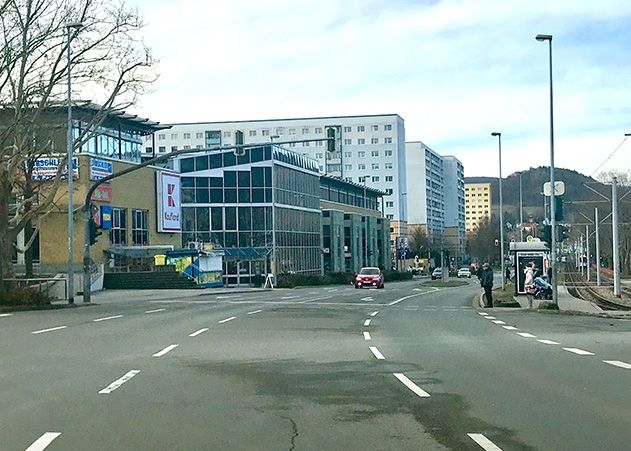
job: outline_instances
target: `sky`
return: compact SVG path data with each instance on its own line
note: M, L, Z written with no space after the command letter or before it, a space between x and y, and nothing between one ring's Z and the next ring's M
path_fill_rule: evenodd
M536 34L552 34L555 166L575 170L589 176L605 170L631 171L631 141L623 136L631 131L631 2L627 0L363 0L127 0L127 4L138 9L146 24L142 37L158 60L159 79L134 107L134 113L165 123L397 113L405 120L406 141L422 141L441 155L454 155L463 162L466 176L499 176L498 140L490 132L502 132L502 175L550 164L550 116L548 43L535 41Z

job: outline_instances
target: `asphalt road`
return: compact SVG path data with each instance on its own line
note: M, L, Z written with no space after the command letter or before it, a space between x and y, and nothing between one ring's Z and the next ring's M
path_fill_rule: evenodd
M130 298L122 291L117 299L89 307L0 315L0 450L369 450L631 450L631 321L504 310L480 310L474 301L478 285L437 290L413 282L389 283L384 290L356 290L351 287L325 287L225 295L194 291L188 297Z

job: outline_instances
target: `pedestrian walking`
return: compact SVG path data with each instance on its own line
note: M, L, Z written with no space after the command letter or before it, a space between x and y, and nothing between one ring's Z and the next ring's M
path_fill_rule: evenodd
M524 280L524 290L526 293L529 304L529 308L532 309L532 305L533 295L537 289L534 285L534 271L535 266L534 262L529 262L524 270L525 277Z
M482 267L483 269L481 277L481 285L484 290L486 299L486 308L493 308L492 292L493 282L493 272L489 264L485 262Z

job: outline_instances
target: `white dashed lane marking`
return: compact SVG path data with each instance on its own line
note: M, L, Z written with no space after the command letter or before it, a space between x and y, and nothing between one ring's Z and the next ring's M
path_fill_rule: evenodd
M521 332L517 332L516 334L525 338L536 338L536 336L529 333Z
M603 360L603 362L611 365L625 369L631 369L631 364L620 361L614 360Z
M232 317L227 318L219 321L220 324L222 324L233 320L236 319L236 316L232 316Z
M467 435L482 448L486 451L503 451L491 441L487 437L482 434L476 433L468 433Z
M491 320L495 320L496 318L496 317L488 315L489 316L485 316L486 319Z
M371 322L371 319L366 319L363 324L365 326L369 326Z
M375 311L371 313L370 316L373 317L377 315L378 313L378 311Z
M114 316L99 318L92 320L94 322L100 322L115 319L123 317L123 315L114 315Z
M488 313L484 312L478 312L479 315L484 316L488 316Z
M249 312L248 311L247 315L251 315L262 312L262 310L257 310Z
M25 450L28 451L43 451L51 443L62 434L59 432L46 432Z
M190 334L189 333L189 337L195 337L209 330L209 328L202 328Z
M393 373L394 376L402 383L414 393L420 397L430 397L430 394L425 391L412 382L411 380L402 373Z
M172 350L178 347L180 345L176 344L171 344L173 345L170 345L165 348L157 353L153 354L153 357L159 357L163 356Z
M369 332L363 332L364 339L367 340L371 340L371 336Z
M574 353L578 355L594 355L594 353L577 348L561 348L564 350Z
M141 371L139 370L131 370L120 378L98 392L100 394L108 394L112 392L118 388L123 384L131 379Z
M499 320L494 320L493 323L500 325L502 325L507 324L503 321Z
M545 339L538 339L537 341L544 344L555 345L561 344L559 343L551 340Z
M369 349L378 360L384 360L385 358L382 353L378 350L378 348L374 346L370 346Z
M373 301L373 298L371 297L366 297L362 298L359 300L364 301L368 302Z
M513 331L518 330L518 328L514 326L502 326L504 329Z
M31 332L33 333L31 334L38 334L55 331L60 330L67 328L67 326L63 325L65 326L61 326L45 329Z
M0 314L0 317L8 317L13 316L13 315L9 313L4 313L6 314Z
M161 309L156 309L145 311L146 314L157 313L157 312L161 312L166 310L166 308L159 308Z

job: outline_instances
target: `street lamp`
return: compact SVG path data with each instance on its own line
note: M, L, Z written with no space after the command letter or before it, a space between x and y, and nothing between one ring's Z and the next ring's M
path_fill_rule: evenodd
M502 183L502 163L501 140L501 132L492 132L490 136L498 137L499 159L499 213L500 235L500 248L501 270L501 285L503 291L505 287L504 274L504 237L503 206Z
M549 45L549 73L550 107L549 105L550 113L550 183L551 191L550 195L551 239L551 259L552 279L551 281L553 293L553 302L558 305L557 274L556 261L557 263L557 253L556 248L557 238L555 210L555 195L554 152L554 132L553 109L553 88L552 65L552 35L544 35L538 34L535 39L540 42L548 41Z
M74 227L73 194L74 187L73 184L73 147L72 124L71 97L71 48L72 30L78 31L83 24L79 22L70 22L65 25L67 36L67 176L68 198L68 248L69 246L67 267L68 273L68 300L69 304L74 304Z

